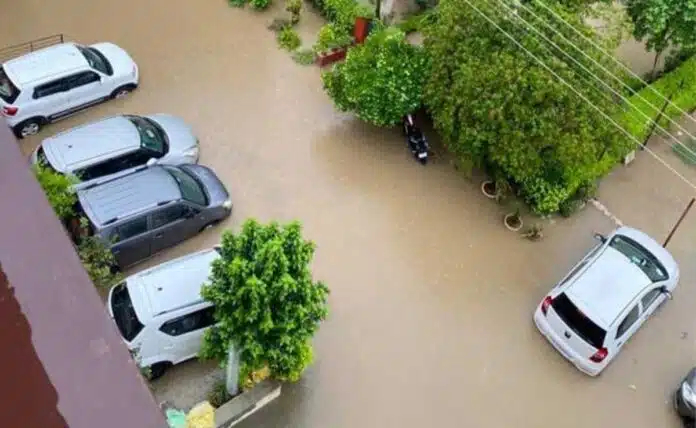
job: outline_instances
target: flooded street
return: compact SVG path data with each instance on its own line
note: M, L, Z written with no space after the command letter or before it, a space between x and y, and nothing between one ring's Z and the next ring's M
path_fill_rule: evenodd
M212 167L227 185L236 207L229 221L153 259L147 266L215 244L222 229L240 224L246 217L303 221L306 235L317 243L314 273L331 288L330 315L316 338L316 362L299 384L284 387L282 397L238 426L245 428L387 428L457 427L578 428L591 427L678 428L669 400L674 387L693 364L696 341L694 243L695 212L674 239L672 249L682 268L682 281L672 301L642 329L603 375L593 380L579 373L551 348L532 325L532 312L545 294L593 244L592 231L609 232L613 223L590 206L574 218L547 226L545 239L537 244L519 238L502 227L503 208L481 196L478 180L466 180L440 157L424 168L412 160L398 130L378 130L336 112L321 88L318 68L298 66L277 44L267 25L278 13L230 9L223 0L200 2L169 0L102 2L84 0L1 2L6 13L0 16L0 39L5 46L56 33L84 44L110 40L129 51L141 69L141 87L129 97L104 104L47 128L37 137L20 143L27 154L43 137L110 114L167 112L181 116L198 132L202 146L201 163ZM601 188L600 198L623 220L663 239L688 199L691 191L642 157L635 164L614 174ZM165 375L165 387L214 368L194 361ZM316 32L322 22L304 11L302 34ZM169 386L187 392L185 383Z

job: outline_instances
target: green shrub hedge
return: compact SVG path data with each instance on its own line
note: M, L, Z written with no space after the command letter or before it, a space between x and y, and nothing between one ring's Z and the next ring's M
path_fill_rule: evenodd
M372 10L368 7L359 3L355 0L311 0L311 2L326 19L347 32L351 32L355 21L356 17L364 17L371 18L374 14Z
M629 100L636 108L625 106L625 111L620 121L624 128L642 143L650 129L651 119L656 117L665 100L653 91L651 87L668 99L673 93L672 103L684 111L690 112L696 109L696 57L692 57L673 70L629 98ZM665 110L665 115L672 119L679 117L681 113L678 109L671 105ZM661 116L657 123L667 129L671 123L666 117ZM684 84L683 88L679 90L679 85L683 78ZM649 119L638 113L637 109L646 115Z

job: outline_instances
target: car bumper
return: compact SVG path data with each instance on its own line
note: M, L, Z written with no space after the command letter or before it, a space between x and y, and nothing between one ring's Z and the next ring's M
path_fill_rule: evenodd
M591 363L591 362L577 356L573 350L563 344L563 340L549 327L546 317L538 307L534 314L534 322L537 328L540 332L555 349L565 358L569 361L580 371L589 376L595 377L600 373L605 366L604 364L600 365Z
M680 417L693 420L696 419L696 409L685 401L682 395L681 388L681 382L679 386L673 395L673 403L676 411Z

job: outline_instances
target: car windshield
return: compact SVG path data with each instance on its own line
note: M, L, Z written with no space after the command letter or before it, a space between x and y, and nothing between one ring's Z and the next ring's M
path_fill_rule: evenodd
M606 331L597 325L577 308L575 304L570 300L564 292L553 299L552 306L557 315L563 320L565 324L587 343L598 349L602 347L605 339Z
M126 117L136 128L139 134L142 148L155 153L158 157L165 156L167 149L167 144L164 132L160 127L151 120L144 117L128 115Z
M13 103L17 98L19 94L19 90L10 79L7 75L3 67L0 66L0 98L7 103Z
M663 265L659 262L655 256L642 246L633 240L623 235L615 235L608 245L618 251L629 259L629 261L641 269L648 277L653 282L659 282L668 279L668 275Z
M84 56L90 67L104 74L108 75L112 75L112 69L110 64L104 55L100 52L94 48L81 46L77 46L77 48L83 56Z
M182 169L171 167L164 167L167 170L177 183L184 199L195 204L203 206L207 206L208 203L207 196L201 184L197 180Z
M114 288L111 299L111 307L115 322L124 339L129 342L135 338L144 327L138 318L133 307L132 301L124 282Z

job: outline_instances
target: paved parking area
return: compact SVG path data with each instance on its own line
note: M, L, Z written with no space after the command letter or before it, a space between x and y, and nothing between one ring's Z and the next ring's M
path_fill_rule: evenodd
M227 8L225 2L151 1L98 2L71 0L55 3L26 0L13 5L13 13L0 16L0 38L6 45L61 31L81 42L113 41L130 51L143 72L141 88L129 98L105 104L46 129L40 137L110 114L167 112L183 116L199 133L202 146L201 162L212 167L228 186L235 201L235 212L228 222L154 258L142 267L215 244L222 229L235 226L247 217L303 220L307 235L318 243L314 272L331 287L331 314L316 339L316 363L299 384L286 387L281 398L243 423L243 427L351 428L356 427L474 427L573 428L592 426L650 428L679 426L668 403L671 390L691 365L696 335L692 306L694 299L693 220L671 247L682 266L683 280L674 300L647 324L600 379L589 379L571 368L536 332L531 321L532 311L551 286L592 244L592 231L609 231L614 225L598 211L588 208L574 218L547 226L545 240L535 244L516 237L502 227L502 208L481 197L476 180L467 182L442 158L423 168L411 160L397 130L376 130L336 111L321 89L318 69L298 66L278 48L266 25L278 12L255 13ZM684 193L672 193L673 181L660 181L655 192L644 190L655 181L660 168L640 170L639 163L612 176L601 189L601 200L625 222L661 236L675 218ZM186 407L199 399L216 375L214 365L194 362L176 369L156 385L156 395ZM41 138L21 142L27 153ZM319 28L317 18L303 24Z

